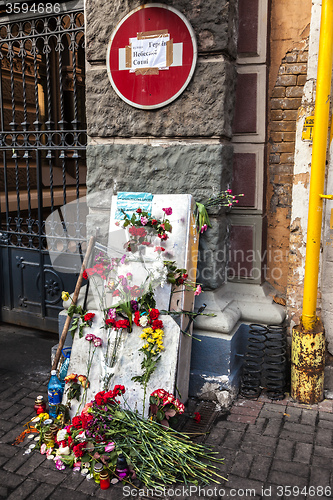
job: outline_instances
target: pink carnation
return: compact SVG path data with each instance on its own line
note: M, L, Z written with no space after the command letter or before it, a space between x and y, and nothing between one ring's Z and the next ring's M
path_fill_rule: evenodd
M98 337L95 337L94 342L95 347L99 347L102 346L102 339Z
M202 289L200 285L198 285L194 293L195 296L197 296L201 294L202 293Z
M94 341L95 339L95 335L94 335L90 333L86 335L85 338L87 341Z
M162 208L162 209L165 213L165 214L169 216L170 215L172 214L172 208L170 207L168 208Z

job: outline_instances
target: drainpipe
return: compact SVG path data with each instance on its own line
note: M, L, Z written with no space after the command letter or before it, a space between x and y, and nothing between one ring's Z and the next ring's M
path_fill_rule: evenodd
M317 77L311 171L307 235L305 272L304 283L303 308L300 325L293 328L292 342L291 369L291 397L302 403L313 404L323 400L323 394L325 349L325 339L323 326L316 314L320 251L323 203L323 197L332 198L322 194L324 189L330 103L333 44L333 0L322 0L322 6Z

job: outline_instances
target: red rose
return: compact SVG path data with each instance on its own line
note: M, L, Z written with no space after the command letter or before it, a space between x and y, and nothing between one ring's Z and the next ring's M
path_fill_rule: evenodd
M138 326L140 326L140 321L139 323L140 317L140 312L138 311L137 310L134 314L134 323Z
M160 313L158 309L150 309L149 314L149 315L151 319L151 320L155 320L158 319Z
M182 277L185 281L188 277L188 274L183 274Z
M165 234L160 234L159 232L158 236L162 241L165 240L169 239L167 238L169 237Z
M153 321L151 326L154 330L157 329L163 329L163 322L160 320L157 319Z
M83 279L87 280L88 279L88 275L86 270L84 270L83 275L82 273Z
M94 313L87 313L86 315L85 313L84 320L85 322L89 322L92 321L95 315Z
M156 219L152 219L151 223L152 225L156 225L158 221Z
M143 213L142 212L142 209L140 208L139 208L135 211L139 214Z

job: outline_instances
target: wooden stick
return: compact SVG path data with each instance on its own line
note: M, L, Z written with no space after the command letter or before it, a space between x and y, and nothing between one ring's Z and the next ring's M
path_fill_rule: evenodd
M84 260L82 264L79 276L74 291L72 300L72 304L76 305L77 300L79 295L83 278L83 273L85 270L94 244L95 238L91 236ZM56 370L60 357L61 353L68 331L72 317L67 316L63 329L59 342L55 357L52 366L51 370Z

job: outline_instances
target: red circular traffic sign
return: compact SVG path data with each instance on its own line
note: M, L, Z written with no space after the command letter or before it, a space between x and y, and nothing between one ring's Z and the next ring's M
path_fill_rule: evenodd
M158 4L146 4L135 9L125 16L117 26L112 35L108 46L106 62L109 78L114 89L120 98L132 106L142 109L153 109L167 105L179 96L187 86L193 74L197 58L197 47L194 31L185 17L177 10L168 5Z

